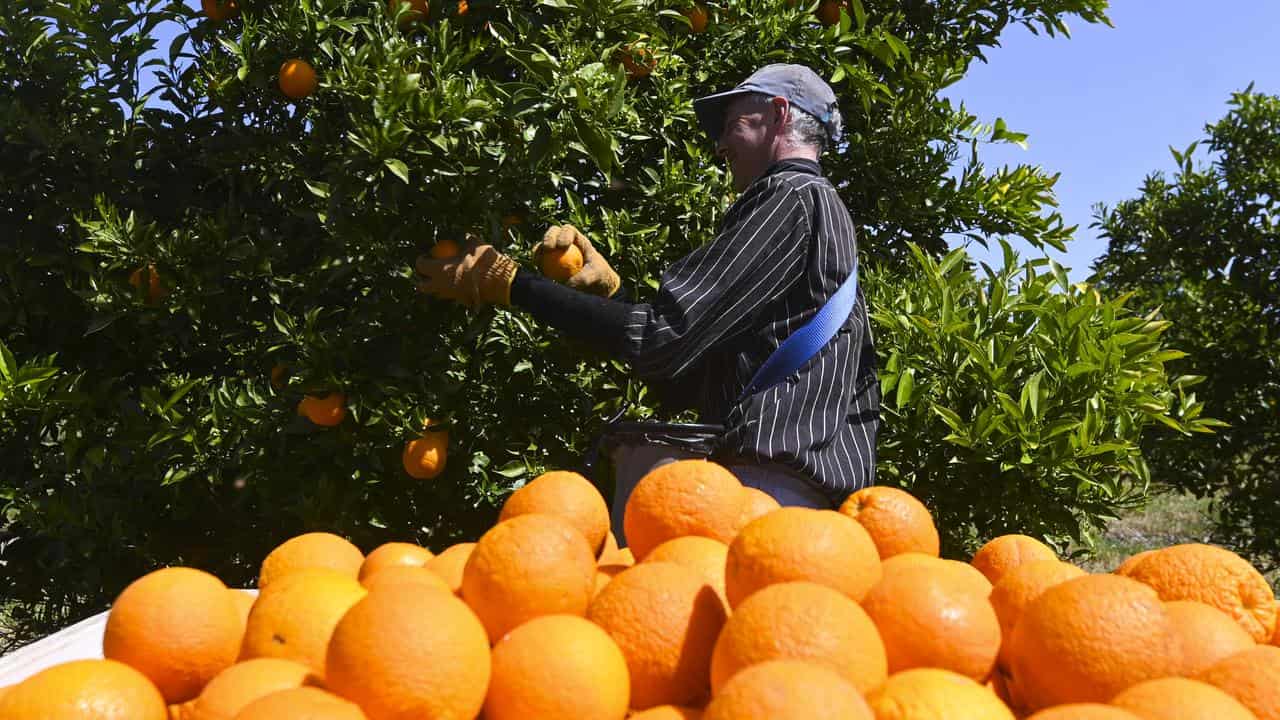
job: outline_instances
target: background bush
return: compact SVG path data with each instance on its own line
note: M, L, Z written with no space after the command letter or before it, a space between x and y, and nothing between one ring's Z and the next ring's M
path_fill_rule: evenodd
M712 2L709 31L691 34L679 0L523 0L432 3L430 18L402 29L377 0L240 0L241 16L217 23L179 2L0 1L0 321L6 346L0 416L0 491L4 512L0 582L11 644L100 608L128 581L157 564L192 563L245 585L264 552L287 536L313 528L342 532L367 549L393 536L440 547L478 532L507 491L544 467L574 467L606 417L627 402L637 418L663 412L621 367L532 325L520 313L466 311L414 295L409 264L434 241L476 231L528 263L528 249L550 222L574 222L589 233L643 298L667 263L709 239L733 195L710 143L697 132L690 99L733 85L766 61L805 62L830 79L839 94L849 139L822 160L860 225L892 396L886 414L884 477L918 487L943 514L953 549L996 528L1062 535L1128 498L1141 466L1127 443L1175 402L1149 334L1119 352L1116 325L1135 321L1110 302L1083 291L1056 300L1045 283L1009 266L990 282L969 281L954 256L935 268L950 233L980 239L1005 235L1060 248L1072 234L1052 207L1055 176L1031 167L988 169L979 161L981 144L1022 140L999 119L981 121L940 95L1013 24L1063 34L1068 18L1104 23L1105 0L851 1L834 27L817 24L811 6L766 0ZM1077 310L1094 339L1082 345L1126 355L1119 367L1063 381L1036 338L1014 341L1019 328L1032 332L1058 310ZM964 445L938 409L949 408L965 423L999 401L1039 371L1044 419L1004 420L989 438ZM411 481L400 468L400 450L428 416L452 425L451 455L446 473L432 482ZM948 303L969 325L942 327L952 351L998 337L1015 349L986 363L1013 365L997 378L980 362L930 357L928 318ZM318 429L294 413L303 393L344 391L351 412L339 428ZM297 56L314 64L321 84L312 98L290 103L275 85L280 63ZM1042 422L1083 422L1080 446L1031 447ZM651 77L627 78L622 52L655 59ZM153 266L164 290L154 298L128 278ZM1045 520L1017 508L1066 501L1070 511ZM977 492L986 473L1018 493ZM982 297L996 287L1009 289L1010 306ZM280 388L270 382L276 366L289 370ZM1077 406L1097 395L1107 403L1090 410ZM902 390L912 369L919 392ZM948 389L934 367L955 374ZM1143 413L1125 403L1150 397Z
M1173 155L1178 169L1170 176L1155 172L1142 184L1138 197L1098 211L1098 223L1110 244L1094 268L1107 291L1132 293L1135 302L1159 309L1160 316L1173 321L1169 339L1190 354L1175 367L1206 376L1198 392L1207 413L1230 424L1214 435L1186 437L1158 433L1145 439L1144 448L1157 479L1214 501L1215 540L1244 553L1266 570L1280 568L1280 330L1280 97L1247 91L1233 95L1227 115L1205 128L1206 138Z

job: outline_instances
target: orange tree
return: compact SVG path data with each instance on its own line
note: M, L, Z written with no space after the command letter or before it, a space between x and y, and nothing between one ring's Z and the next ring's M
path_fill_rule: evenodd
M1105 22L1106 0L856 0L822 5L775 0L488 0L205 0L200 8L172 1L0 0L0 326L4 327L0 391L0 555L6 619L34 632L100 606L130 579L161 563L192 563L244 584L269 546L313 527L343 532L365 547L394 535L441 547L491 521L496 500L544 466L575 467L605 415L627 403L636 417L657 413L650 391L619 366L507 312L469 312L415 295L409 269L416 254L472 231L530 263L528 249L550 222L571 222L589 232L641 298L653 288L663 265L709 239L732 196L722 168L696 126L690 99L730 86L767 61L805 62L831 81L839 95L849 139L823 161L861 226L863 257L885 269L868 280L885 288L914 288L941 305L981 296L977 284L942 286L914 278L922 269L905 244L913 241L925 258L943 255L947 236L1018 236L1034 245L1062 247L1072 233L1052 209L1054 176L1030 167L986 169L977 155L982 143L1021 141L1002 121L984 123L940 94L1012 26L1064 34L1067 21ZM1000 398L992 392L950 398L903 391L901 359L887 372L897 401L885 427L884 477L911 486L916 462L963 464L969 456L906 452L894 433L917 433L921 442L955 446L938 407ZM1019 501L1018 495L936 493L958 531L993 529L974 521ZM1028 462L1005 447L1040 447L1010 424L985 461L1009 475ZM1115 459L1029 480L1075 486L1085 472L1132 476L1132 468ZM1149 412L1162 416L1177 400L1154 359ZM884 348L921 343L899 357L925 357L926 341L889 323ZM971 383L1014 383L1034 372L955 376ZM1113 507L1116 491L1076 508L1087 518ZM1044 534L1079 532L1071 511L1064 520L1034 527ZM1115 441L1125 453L1145 422L1136 416ZM1065 463L1097 448L1066 446L1054 457ZM429 420L438 437L404 452ZM1111 409L1098 409L1087 422L1115 424ZM1009 362L1042 362L1033 347Z

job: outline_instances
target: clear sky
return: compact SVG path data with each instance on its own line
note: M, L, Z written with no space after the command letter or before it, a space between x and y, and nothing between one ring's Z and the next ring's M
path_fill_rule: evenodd
M1174 169L1168 147L1182 149L1203 136L1203 126L1225 115L1230 94L1254 82L1258 91L1280 95L1280 0L1113 0L1110 14L1115 28L1071 22L1072 38L1036 36L1020 29L1007 32L1001 46L988 53L989 64L975 63L966 78L946 91L986 123L1003 116L1011 130L1030 133L1027 151L1013 145L985 146L981 154L988 167L1027 163L1063 174L1056 188L1066 224L1081 226L1065 254L1050 250L1049 256L1072 269L1072 280L1084 280L1091 262L1106 249L1091 227L1093 203L1111 204L1136 196L1142 180L1152 171ZM991 257L980 245L970 248L975 258ZM1017 245L1024 255L1041 253Z

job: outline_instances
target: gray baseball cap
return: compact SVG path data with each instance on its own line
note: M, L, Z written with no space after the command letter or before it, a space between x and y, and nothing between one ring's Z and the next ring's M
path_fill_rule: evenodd
M796 64L770 64L758 70L741 83L731 90L703 97L694 101L694 109L702 129L717 141L722 131L727 106L736 98L751 93L761 93L785 98L793 105L817 118L824 126L832 142L838 142L841 135L841 123L837 108L836 96L829 84L810 68Z

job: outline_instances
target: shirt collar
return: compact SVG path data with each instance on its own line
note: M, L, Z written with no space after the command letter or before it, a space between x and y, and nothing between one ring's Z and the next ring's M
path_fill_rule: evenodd
M776 162L769 166L762 176L769 176L781 172L799 172L822 176L822 171L821 166L817 161L801 158L787 158Z

